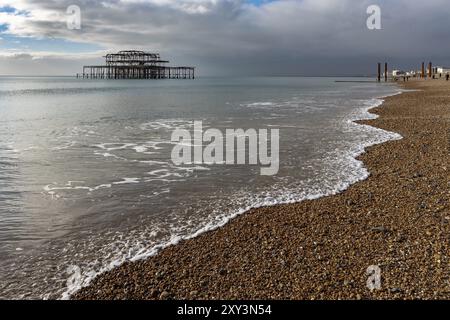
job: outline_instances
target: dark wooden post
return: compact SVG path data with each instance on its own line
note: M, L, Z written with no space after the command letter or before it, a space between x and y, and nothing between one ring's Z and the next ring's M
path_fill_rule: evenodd
M433 74L432 69L432 62L429 62L429 66L428 75L431 80L432 77L432 72Z
M425 66L424 62L422 62L421 73L421 78L425 78Z
M381 80L381 63L378 63L377 66L377 81L380 82Z
M388 65L386 61L385 66L385 72L384 70L385 74L385 82L389 81L388 80Z

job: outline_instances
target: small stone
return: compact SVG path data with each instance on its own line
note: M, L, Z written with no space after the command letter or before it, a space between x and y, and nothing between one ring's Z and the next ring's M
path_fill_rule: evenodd
M417 172L413 174L414 179L415 178L419 178L422 177L422 174L419 172Z
M158 290L154 289L153 289L150 291L150 295L152 298L156 298L158 296L159 292Z
M389 231L389 229L383 226L375 226L377 227L373 227L372 226L371 231L375 232L388 233Z
M352 206L356 203L351 199L348 199L347 201L346 199L346 205L348 206Z
M223 269L220 269L219 272L220 275L223 276L227 274L227 270Z
M155 275L155 279L159 281L160 279L161 281L164 277L164 274L166 273L162 272L157 272Z
M170 295L167 291L163 291L160 296L160 299L164 299L162 300L168 299Z
M193 297L198 295L198 291L194 290L190 292L190 296Z

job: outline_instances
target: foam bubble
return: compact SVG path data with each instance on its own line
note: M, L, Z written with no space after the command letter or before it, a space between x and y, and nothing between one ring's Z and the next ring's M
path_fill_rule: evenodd
M134 147L137 145L134 143L101 143L99 144L94 144L93 146L107 151L122 150L130 147Z
M161 119L153 121L149 122L143 123L138 127L142 130L150 131L154 131L161 130L170 131L177 128L183 129L187 129L193 126L193 122L185 119Z
M143 146L136 146L132 148L137 152L140 153L146 152L148 149L147 147Z
M140 183L140 178L123 178L123 181L121 181L113 182L114 185L127 184L131 184Z

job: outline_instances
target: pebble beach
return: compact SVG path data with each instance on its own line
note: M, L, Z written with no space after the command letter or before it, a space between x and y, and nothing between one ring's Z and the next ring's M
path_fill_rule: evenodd
M309 300L316 299L450 299L450 81L440 80L412 80L401 85L406 91L399 95L386 98L384 104L369 111L380 116L376 119L359 122L400 134L403 139L372 146L359 158L370 172L370 176L336 195L297 203L253 209L234 219L223 227L168 247L149 259L126 263L95 278L90 285L73 294L72 299L281 299ZM371 266L380 267L381 285L379 289L369 290L367 269Z

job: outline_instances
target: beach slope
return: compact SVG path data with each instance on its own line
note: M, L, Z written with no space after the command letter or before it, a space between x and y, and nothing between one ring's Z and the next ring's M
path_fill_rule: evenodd
M410 81L404 87L418 90L387 98L383 106L370 110L380 118L360 122L401 134L405 138L371 147L359 158L369 170L371 176L337 195L299 203L254 209L238 217L220 229L208 232L165 249L157 255L144 261L129 262L95 278L89 286L78 291L72 298L77 299L450 299L450 263L449 259L450 229L450 83L442 80ZM367 286L367 269L371 266L379 267L382 287L371 291Z

